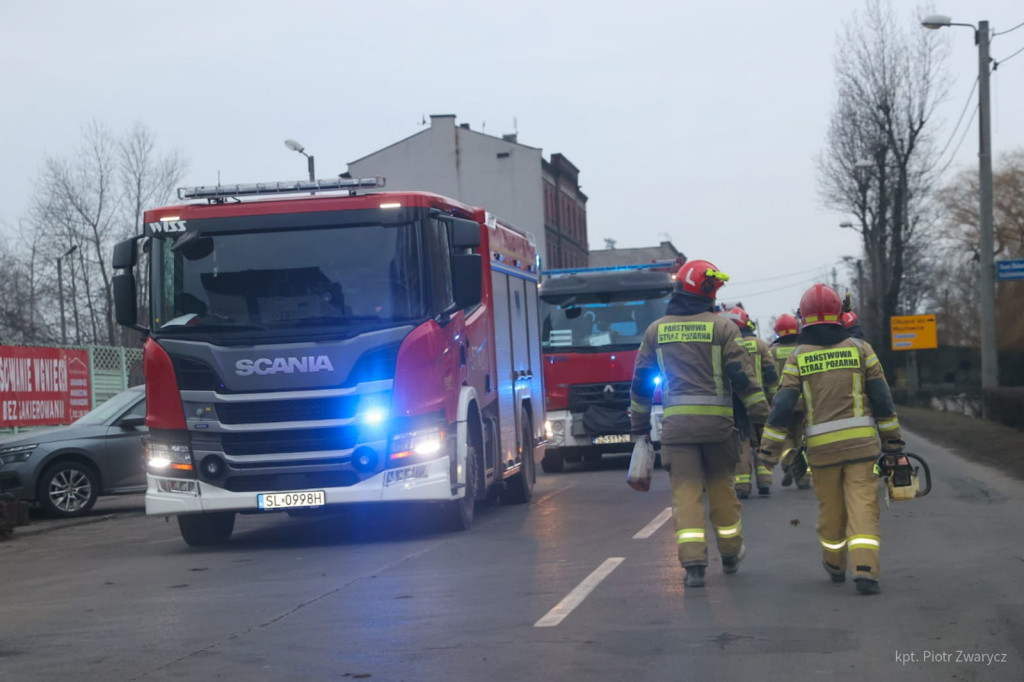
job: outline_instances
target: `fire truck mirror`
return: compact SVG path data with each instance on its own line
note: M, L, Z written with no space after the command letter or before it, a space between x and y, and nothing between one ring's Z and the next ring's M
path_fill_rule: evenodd
M480 254L460 254L452 256L452 279L456 308L464 309L480 303L482 295L482 262Z
M136 285L134 274L129 270L115 275L112 279L115 313L115 317L118 324L128 327L135 327L137 323Z
M457 249L468 248L475 248L480 246L481 240L480 232L481 228L479 224L474 221L456 218L449 219L453 227L451 241L452 247Z
M136 239L132 238L119 242L114 247L111 264L114 269L123 269L134 268L137 263L137 258Z

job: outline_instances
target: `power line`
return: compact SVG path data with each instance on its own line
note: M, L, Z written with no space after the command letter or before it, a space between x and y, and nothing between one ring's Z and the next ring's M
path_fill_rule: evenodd
M723 295L731 299L746 299L755 298L764 295L778 292L797 287L806 287L818 282L819 278L805 278L797 282L772 289L743 294L731 292L723 290Z
M999 65L1003 64L1016 56L1022 52L1024 52L1024 47L1022 47L1011 54L1007 57L1001 60L994 60L993 71L997 69Z
M976 106L966 126L960 139L946 164L939 170L939 174L944 173L950 166L953 162L970 129L979 108Z
M1010 33L1024 26L1024 22L1021 23L1007 30L993 33L993 37Z
M956 136L957 132L970 104L973 100L973 96L978 85L979 81L979 77L976 77L956 124L945 144L937 156L940 159L944 157L945 153L952 141Z
M800 271L793 272L766 278L762 278L754 280L743 280L742 285L753 284L757 284L763 282L774 281L787 278L814 272L820 272L833 266L831 264L826 266L820 266Z

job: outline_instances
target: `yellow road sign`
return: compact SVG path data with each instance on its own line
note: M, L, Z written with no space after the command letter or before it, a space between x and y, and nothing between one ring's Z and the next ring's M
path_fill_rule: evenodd
M937 348L936 315L915 315L913 316L894 316L890 318L891 324L892 350L900 350L931 349Z

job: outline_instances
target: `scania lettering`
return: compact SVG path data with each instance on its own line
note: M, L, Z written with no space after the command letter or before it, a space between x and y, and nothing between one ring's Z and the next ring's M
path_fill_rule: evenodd
M144 235L116 245L113 262L117 322L148 334L144 349L147 401L147 515L176 516L181 535L190 546L227 542L238 515L329 508L339 505L413 503L435 507L453 528L466 529L473 523L475 502L495 493L511 504L530 500L537 463L543 455L545 421L535 249L529 237L480 208L425 192L384 192L382 180L370 178L271 183L179 189L180 204L146 211ZM140 321L136 301L136 270L149 283L145 319Z
M633 449L628 412L630 404L630 387L637 351L647 327L664 314L674 283L671 272L679 266L670 260L645 265L544 271L540 290L541 298L542 340L547 417L546 431L549 442L541 465L546 472L561 472L565 462L598 461L603 454L628 452ZM651 440L659 441L661 421L660 392L655 392ZM677 334L700 334L703 330L678 329Z
M236 368L235 373L240 376L248 376L253 374L264 375L279 373L291 373L298 372L302 373L317 372L322 370L333 371L333 367L328 356L322 356L317 357L287 358L262 358L255 360L242 359L235 363Z

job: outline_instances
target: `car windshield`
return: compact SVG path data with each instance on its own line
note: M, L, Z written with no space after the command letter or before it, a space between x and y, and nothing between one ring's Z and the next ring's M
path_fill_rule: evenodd
M321 326L391 326L424 317L427 306L421 279L419 237L413 225L388 227L374 226L335 226L255 232L190 233L176 239L154 239L154 295L153 328L163 334L195 334L252 330L293 330Z
M664 315L669 296L660 296L656 298L642 298L637 300L602 302L596 300L577 297L570 302L557 305L542 301L542 346L545 351L630 349L638 347L647 328L653 321Z
M74 422L80 425L100 425L108 422L130 408L135 403L144 398L144 393L140 391L128 390L114 396Z

